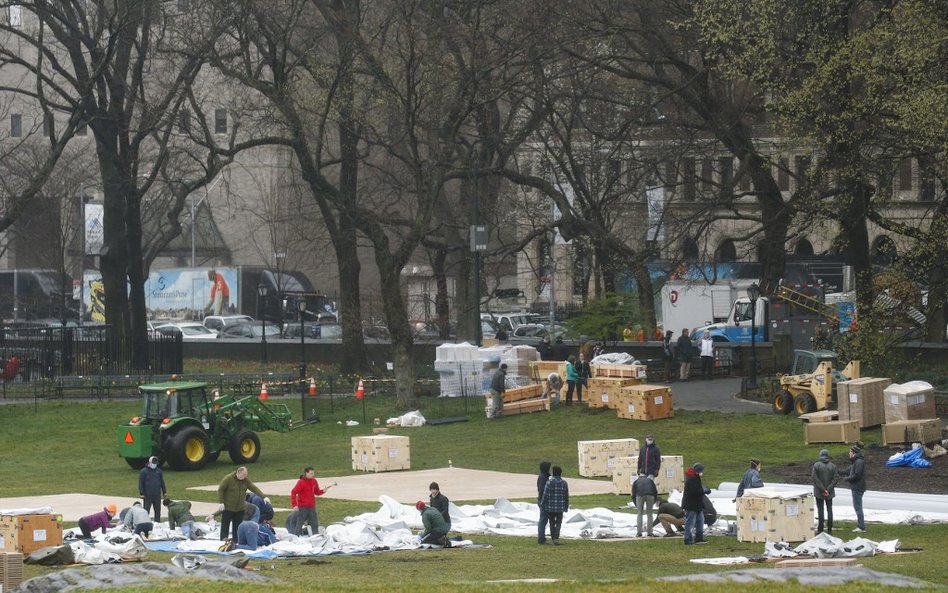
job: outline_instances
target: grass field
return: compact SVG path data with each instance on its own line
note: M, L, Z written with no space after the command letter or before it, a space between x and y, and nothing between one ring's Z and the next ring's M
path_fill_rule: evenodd
M379 553L368 556L283 560L252 565L280 582L272 585L226 585L227 591L412 591L492 591L500 587L505 591L692 591L695 585L658 583L652 577L732 570L689 563L690 557L762 554L763 545L737 542L735 538L716 537L709 546L685 548L677 538L627 542L570 541L561 547L537 546L532 538L473 536L472 540L492 546L487 549ZM619 420L612 411L598 412L575 406L550 412L510 417L495 423L474 412L468 422L391 431L411 437L412 469L446 467L449 459L459 467L535 474L539 460L549 460L563 466L566 479L578 476L576 440L654 436L665 454L684 454L687 465L700 460L706 467L706 484L739 480L750 456L761 456L768 464L811 463L820 447L804 445L798 419L767 414L726 414L679 411L673 419L649 423ZM115 454L115 426L139 412L135 402L52 402L0 406L0 497L76 492L131 496L137 495L137 475ZM361 403L348 398L323 406L321 423L286 434L262 433L262 457L251 469L251 478L260 481L295 478L305 465L315 465L318 476L351 474L350 437L370 433L370 426L347 427L339 421L364 418ZM943 586L948 584L942 552L948 539L948 525L870 526L872 539L900 539L904 547L923 548L921 553L862 559L865 567L912 576ZM216 501L216 493L187 491L186 487L216 483L233 468L226 456L198 472L165 472L171 497ZM378 504L325 499L319 502L321 524L338 521L349 515L377 510ZM627 496L598 495L571 499L574 508L619 507L627 503ZM221 584L163 583L158 586L120 591L174 591L179 589L200 593L222 590ZM398 415L390 398L369 398L364 405L367 420ZM491 584L491 579L553 578L565 581L555 585ZM757 591L761 585L701 585L701 591ZM811 588L793 584L768 586L768 591L803 591ZM835 588L848 591L875 591L881 587L863 584ZM288 496L272 497L276 506L289 507ZM51 569L27 567L27 577L42 574ZM465 501L464 492L445 492L455 502ZM165 561L170 555L151 553L148 560ZM299 415L298 400L288 400L292 410ZM830 446L834 455L845 450L843 445Z

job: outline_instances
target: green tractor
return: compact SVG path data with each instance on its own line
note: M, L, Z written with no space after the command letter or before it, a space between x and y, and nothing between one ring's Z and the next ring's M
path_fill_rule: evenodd
M222 451L226 450L235 464L255 463L260 454L261 446L257 432L268 430L284 432L300 427L292 424L290 411L284 404L267 404L252 396L237 397L209 392L208 385L202 382L172 382L143 385L139 388L144 400L142 414L117 427L118 453L134 469L142 469L151 455L156 456L175 470L199 470L209 462L216 461Z

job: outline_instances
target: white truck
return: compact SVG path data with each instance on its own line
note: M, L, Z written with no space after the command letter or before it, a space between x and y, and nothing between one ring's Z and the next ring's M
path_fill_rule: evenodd
M726 321L736 300L746 295L747 288L756 281L752 279L738 279L719 283L667 282L661 290L662 327L666 330L672 330L679 336L684 328L688 328L690 332L696 328Z

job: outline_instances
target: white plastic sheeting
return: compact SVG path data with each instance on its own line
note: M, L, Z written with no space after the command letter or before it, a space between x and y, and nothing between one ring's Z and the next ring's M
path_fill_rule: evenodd
M866 538L858 537L847 542L823 532L791 549L789 545L783 542L766 542L764 555L770 557L794 557L798 555L805 555L823 559L824 558L868 557L880 553L893 553L899 548L899 540L889 540L881 542L875 542Z

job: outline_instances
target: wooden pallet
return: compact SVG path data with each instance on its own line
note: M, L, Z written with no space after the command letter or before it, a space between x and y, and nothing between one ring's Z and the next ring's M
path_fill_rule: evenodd
M853 566L857 564L857 558L795 558L777 561L775 565L778 568L792 568L815 567L827 568L832 567Z
M549 411L550 407L550 401L547 397L543 399L539 399L523 400L511 403L505 403L504 408L504 416L544 411Z
M503 395L503 400L506 404L526 400L538 399L543 393L543 384L532 384L526 386L507 389ZM491 398L490 392L484 395L487 400Z
M599 363L592 366L593 375L596 377L639 379L639 371L645 368L641 365L630 365L610 363Z

